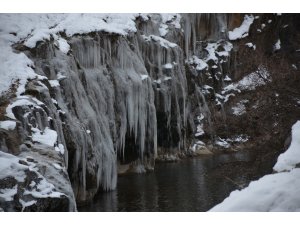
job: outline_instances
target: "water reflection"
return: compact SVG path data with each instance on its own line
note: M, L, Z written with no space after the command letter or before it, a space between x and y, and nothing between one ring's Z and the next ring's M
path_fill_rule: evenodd
M141 174L132 174L119 177L118 182L117 190L111 192L99 194L91 204L78 209L81 211L206 211L224 199L232 190L237 189L237 185L229 179L225 179L221 176L207 174L212 170L221 164L230 162L245 161L249 161L250 155L246 152L240 152L232 154L226 154L209 156L184 160L177 163L163 163L157 164L153 173ZM243 179L237 170L236 177L231 177L231 179Z

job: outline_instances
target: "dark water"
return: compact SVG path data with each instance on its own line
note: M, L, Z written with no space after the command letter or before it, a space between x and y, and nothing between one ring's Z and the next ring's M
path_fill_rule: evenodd
M79 211L172 211L207 211L215 205L221 202L228 196L231 191L239 188L239 184L248 183L247 179L238 171L229 177L225 176L219 176L218 173L213 173L215 168L225 163L236 162L248 162L250 157L245 151L236 153L208 156L183 160L176 163L162 163L155 165L155 172L144 174L131 174L118 177L118 185L116 190L108 193L100 193L91 204L85 206L79 207Z

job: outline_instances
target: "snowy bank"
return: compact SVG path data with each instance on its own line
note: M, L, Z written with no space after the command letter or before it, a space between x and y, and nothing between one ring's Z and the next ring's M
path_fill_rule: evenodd
M286 152L280 155L276 164L273 169L279 173L267 175L256 181L251 182L248 187L242 190L238 190L234 191L221 203L212 208L210 211L300 211L300 197L299 193L300 185L300 169L295 167L300 161L300 120L292 126L292 141L290 146ZM280 172L285 171L287 172Z

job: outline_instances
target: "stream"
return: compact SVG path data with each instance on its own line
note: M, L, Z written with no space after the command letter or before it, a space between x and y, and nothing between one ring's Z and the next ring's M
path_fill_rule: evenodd
M250 153L241 151L242 152L213 155L185 159L175 163L157 163L154 172L143 174L131 174L119 176L118 181L117 190L98 194L92 203L78 207L78 211L143 211L147 212L152 211L207 211L215 205L221 202L234 190L242 187L248 184L250 180L239 171L231 173L230 177L214 172L217 168L222 169L221 165L238 162L249 162L251 158Z

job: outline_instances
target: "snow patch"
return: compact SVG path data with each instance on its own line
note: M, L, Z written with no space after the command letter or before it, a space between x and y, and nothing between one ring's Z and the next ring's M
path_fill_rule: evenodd
M232 81L232 80L227 74L224 79L224 81L228 81L226 82Z
M150 77L147 75L140 75L142 80L144 80Z
M204 61L201 59L200 59L196 56L192 56L188 61L189 64L193 64L196 65L196 70L200 71L205 69L208 68L208 64Z
M172 69L173 67L174 66L170 63L168 63L162 66L162 67L166 69Z
M230 146L230 145L226 140L219 137L218 137L216 141L215 140L215 144L221 147L225 148L229 148Z
M58 144L58 148L56 145L55 150L55 151L59 152L63 155L64 155L65 149L64 150L64 145L62 144Z
M60 50L61 51L66 54L69 52L70 48L70 46L65 39L61 38L58 38L57 41L57 45Z
M66 76L62 75L59 71L57 75L57 80L60 81L66 78Z
M8 120L6 121L0 121L0 127L1 129L10 130L14 130L16 126L16 122L14 121Z
M160 14L160 15L162 19L162 23L167 24L173 25L176 29L180 29L181 27L180 23L181 17L181 15L180 14L168 13L164 13Z
M228 32L229 38L229 40L235 40L243 38L247 36L248 36L248 34L250 27L254 20L254 18L251 14L250 16L246 15L245 14L244 20L240 27L236 28L232 31L230 31Z
M18 194L17 193L17 189L18 185L16 185L12 188L10 188L0 189L0 198L3 198L5 202L6 201L13 201L14 197L13 199L14 195Z
M255 45L252 43L246 43L245 45L248 47L254 49L252 50L256 50L256 45Z
M35 200L30 201L26 202L24 200L20 199L19 200L19 201L22 206L22 212L23 212L25 208L35 204L38 202Z
M281 49L281 42L279 38L278 41L275 43L274 48L275 52L277 50L279 50Z
M264 85L269 81L271 81L269 72L263 67L258 67L260 68L256 71L248 75L238 82L238 88L240 88L242 90L255 90L256 87Z
M168 33L168 25L165 24L161 24L159 28L160 36L163 37Z
M170 42L167 40L161 37L153 35L148 36L142 35L141 35L144 39L144 40L148 42L153 41L159 43L162 47L167 48L172 48L177 47L177 44Z
M12 110L14 107L27 105L28 106L36 106L37 104L38 103L31 101L33 100L28 100L30 99L26 96L19 96L17 100L11 104L10 103L6 109L6 116L12 119L16 119L12 111Z
M24 182L25 177L25 173L24 170L28 168L27 166L20 164L19 163L19 158L10 154L5 153L0 151L0 178L1 180L5 178L10 176L15 178L18 182Z
M36 128L32 128L33 133L32 136L32 140L36 142L50 146L54 146L57 141L57 133L56 131L51 129L47 127L43 130L45 131L40 131L40 130Z
M237 116L238 116L242 115L246 113L246 108L244 104L248 102L248 100L243 100L239 102L233 107L232 106L233 114Z
M58 81L59 80L49 80L50 86L53 87L59 87L60 85Z
M300 163L300 121L297 121L292 127L292 141L288 149L283 153L279 156L277 162L273 168L274 170L278 172L287 171L292 169L296 167L296 165Z

